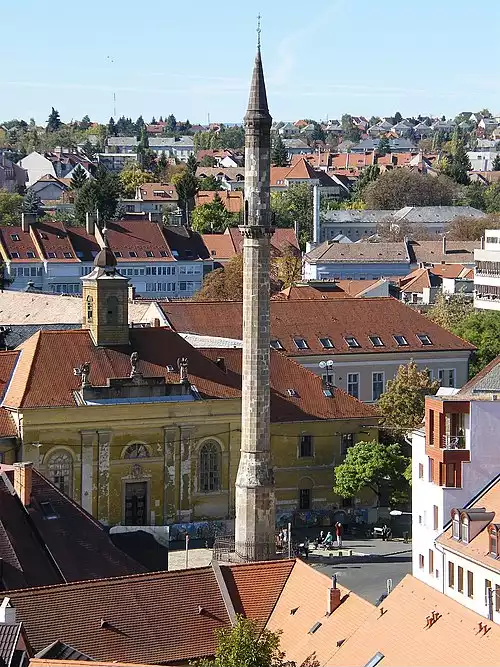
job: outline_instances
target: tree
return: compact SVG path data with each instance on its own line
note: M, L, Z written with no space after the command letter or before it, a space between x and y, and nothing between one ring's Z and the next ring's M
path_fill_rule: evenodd
M39 216L42 212L41 201L33 188L29 188L26 193L23 199L22 208L22 212Z
M229 260L223 268L216 269L205 276L201 289L193 296L193 300L202 301L241 301L243 297L243 255L240 253Z
M492 164L492 170L495 171L500 171L500 153L497 153Z
M292 664L285 661L285 654L280 651L280 632L273 632L266 629L262 630L257 621L238 615L236 624L231 628L223 628L214 630L218 641L214 659L204 659L195 663L197 667L285 667Z
M370 183L377 180L380 174L380 167L377 165L369 165L362 170L355 185L354 190L355 195L357 199L363 199L363 191L366 186Z
M271 161L273 166L279 167L283 167L287 166L288 162L288 155L286 147L282 139L281 135L277 134L276 138L273 143L271 155Z
M199 164L203 167L215 167L217 162L215 158L213 156L209 155L205 155L201 160Z
M376 180L363 189L363 199L368 209L397 209L407 206L423 206L452 205L455 192L455 187L452 181L444 176L436 177L402 168L384 172Z
M95 179L88 179L78 192L75 204L75 216L79 224L85 224L86 212L92 213L98 210L100 222L104 223L113 218L116 212L121 189L120 181L117 175L107 171L101 164L96 171Z
M146 170L152 170L155 165L155 154L149 147L149 140L145 125L143 124L140 130L140 136L137 148L137 161L141 169Z
M485 206L487 213L500 212L500 181L492 184L487 187L484 193Z
M93 144L87 139L81 148L81 152L87 160L91 162L95 161L98 152Z
M377 155L384 157L386 154L390 152L390 144L389 139L385 136L384 136L380 138L376 151Z
M73 190L78 190L86 183L87 179L87 175L85 171L81 165L77 165L73 173L70 183L70 188Z
M275 223L277 227L293 227L296 221L299 226L299 239L301 246L305 246L306 242L312 240L313 212L312 189L307 183L302 183L298 184L294 184L282 192L276 192L271 194L271 208L275 215Z
M186 164L187 170L194 176L196 176L196 172L198 167L198 163L194 154L190 154L188 158Z
M341 118L342 133L344 142L346 139L355 143L359 142L361 136L361 132L358 127L354 124L352 116L348 114L344 114Z
M427 311L426 316L434 322L444 328L450 331L455 331L473 310L472 302L463 294L454 294L446 296L441 292L439 292L432 307Z
M0 225L18 225L20 222L23 202L23 198L20 194L14 193L10 193L4 190L0 190Z
M445 159L443 173L460 185L468 185L470 181L468 173L471 169L471 165L465 147L464 143L461 139L457 139L459 133L454 133L454 136L452 140L453 150L452 154Z
M59 113L53 106L47 122L46 131L47 133L54 132L58 131L61 127L62 124L60 118Z
M142 131L145 127L145 123L143 118L141 114L137 119L134 125L135 131L135 133L138 138L141 137Z
M318 141L325 142L325 133L321 125L315 122L314 125L314 129L311 135L311 140L314 141Z
M486 203L485 199L486 187L482 183L478 182L471 182L465 189L462 202L464 206L465 205L473 207L484 211L486 208Z
M228 211L217 193L216 192L213 201L198 206L192 211L191 218L191 227L200 234L212 232L223 232L233 222L234 218L232 214Z
M436 380L432 380L427 370L419 371L415 361L410 361L409 365L401 365L394 379L387 382L386 390L381 396L378 402L378 406L384 418L384 426L403 435L416 428L423 422L424 414L425 395L435 395L441 384Z
M114 117L110 117L107 127L107 132L108 136L116 136L117 134L117 127L113 118Z
M377 497L377 506L385 505L391 502L400 502L408 488L408 483L404 475L409 462L408 458L402 454L400 444L383 444L375 441L358 443L348 449L344 462L335 468L335 480L334 491L343 498L351 498L364 488L370 488Z
M271 276L274 281L279 284L281 289L288 288L301 281L302 277L302 261L300 252L293 245L287 245L282 251L280 255L274 257L271 263Z
M177 122L175 117L172 113L167 117L165 125L164 132L166 135L170 135L175 133L177 128Z
M207 175L209 176L199 179L199 189L202 191L218 191L222 190L222 186L220 181L216 177L212 175Z
M491 214L486 216L478 218L473 218L462 216L456 218L449 224L446 236L451 240L471 241L480 240L484 235L486 229L496 229L500 223L498 214Z
M402 121L404 119L399 111L397 111L394 116L394 124L396 124Z
M135 195L137 187L138 187L147 182L153 182L154 176L150 173L141 169L139 165L133 163L121 171L119 175L119 179L121 186L123 196L127 198L133 198Z
M89 116L85 115L82 119L79 124L79 128L82 130L88 130L91 125L91 121Z
M193 201L196 194L199 189L199 182L195 175L185 167L183 171L173 175L172 182L175 185L179 199L179 206L183 214L184 222L188 224L188 211L193 208Z
M472 377L481 370L500 353L500 313L497 311L479 310L481 311L472 312L454 327L451 331L477 347L476 351L469 369L470 375Z

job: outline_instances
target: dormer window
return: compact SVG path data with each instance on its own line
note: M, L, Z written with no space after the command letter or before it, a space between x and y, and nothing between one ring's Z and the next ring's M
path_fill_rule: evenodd
M427 334L417 334L417 337L422 344L422 345L427 346L432 345L432 342L430 338Z
M404 335L394 335L394 338L398 346L408 346L408 342Z
M458 511L455 511L452 518L452 537L457 540L460 540L460 517Z
M281 343L278 339L275 339L270 341L270 344L273 349L279 350L283 350L283 347Z
M146 257L154 257L154 253L152 251L148 250L146 250Z
M382 347L385 345L384 344L381 338L378 336L372 335L374 336L369 336L369 338L371 342L374 347Z
M469 541L469 517L465 513L461 515L460 528L461 541L467 545Z
M356 338L352 336L347 336L344 338L349 348L358 348L361 346L360 345Z
M20 257L20 256L19 252L11 252L11 258L14 259L19 259Z
M67 259L71 259L73 256L71 252L64 252L64 257Z
M293 338L294 342L297 348L298 349L302 350L304 349L308 349L309 347L305 339L301 338Z
M19 235L17 234L11 234L11 240L14 241L19 241L20 239Z
M160 250L160 256L163 257L168 257L168 255L167 251L163 250Z
M120 258L122 257L122 253L119 251L115 251L114 254L116 258Z
M49 252L47 253L48 257L49 258L56 258L56 253L54 252Z
M494 558L498 558L499 555L498 550L498 527L495 525L490 525L488 529L489 535L489 555Z
M27 251L26 255L28 259L29 258L35 258L35 253L32 251Z
M324 349L330 349L334 347L334 346L330 338L321 338L319 339L321 344Z
M137 252L135 251L129 251L129 256L132 258L137 258Z

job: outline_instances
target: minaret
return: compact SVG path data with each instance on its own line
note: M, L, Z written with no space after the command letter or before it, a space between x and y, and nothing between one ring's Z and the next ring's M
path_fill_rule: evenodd
M270 465L270 399L269 376L270 338L270 286L269 279L271 224L270 201L270 131L272 120L269 113L260 50L260 27L258 28L259 40L245 122L245 194L244 223L240 228L243 238L243 347L242 370L242 423L240 460L236 482L235 548L237 556L245 560L261 560L272 558L275 552L275 515L273 477Z

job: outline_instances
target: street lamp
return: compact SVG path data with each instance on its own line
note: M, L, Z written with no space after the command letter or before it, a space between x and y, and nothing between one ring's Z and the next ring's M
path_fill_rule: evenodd
M331 385L329 384L333 384L333 371L334 361L330 359L331 360L324 361L320 361L319 363L319 367L323 370L327 369L326 370L326 384Z
M390 510L389 514L390 513L391 516L412 515L412 513L410 512L404 512L399 510L393 509L395 510Z

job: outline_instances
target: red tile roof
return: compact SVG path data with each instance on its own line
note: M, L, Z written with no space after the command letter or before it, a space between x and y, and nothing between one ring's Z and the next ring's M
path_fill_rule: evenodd
M139 198L143 201L168 202L178 202L178 195L175 187L173 184L165 183L159 183L143 183L138 189Z
M228 191L226 190L217 192L213 191L200 191L196 194L195 201L197 206L213 202L216 194L222 202L229 213L238 213L242 210L243 204L243 192L239 190L233 191Z
M82 261L92 261L101 249L99 244L95 236L87 234L85 227L67 227L67 232L71 243L75 251L76 257Z
M39 222L31 227L32 232L35 242L40 249L43 259L49 262L73 262L78 261L75 250L72 245L70 238L62 222Z
M21 226L4 226L0 228L0 243L6 258L14 263L22 261L41 262L37 249L29 232L23 232ZM28 257L29 252L34 257ZM17 253L20 257L13 256Z
M221 233L217 234L202 234L203 241L212 259L226 260L231 258L238 254L231 235L227 233Z
M320 286L315 286L307 284L297 284L284 289L270 298L274 300L285 300L289 301L298 300L323 299L331 299L346 298L352 295L345 292L336 282L333 282L322 289Z
M117 255L117 263L125 262L144 261L144 259L153 259L161 262L174 261L171 250L162 231L162 226L157 223L142 220L138 221L120 220L107 223L107 237L110 249ZM147 253L152 253L152 257L148 257Z
M374 297L369 299L302 300L299 309L293 302L277 300L271 301L270 321L271 325L271 338L279 339L286 354L296 356L349 354L384 353L403 352L406 356L409 352L441 350L474 350L474 346L454 335L399 301L389 297ZM160 302L159 304L168 320L176 331L211 336L242 339L242 302ZM424 347L417 337L416 333L426 333L430 338L433 345ZM294 337L303 337L310 347L300 351L294 343ZM373 348L369 335L381 336L385 346ZM319 340L320 337L329 337L334 345L334 349L324 349ZM361 347L350 348L345 341L345 336L354 336ZM393 335L404 335L409 345L400 347L394 339Z
M276 228L271 238L271 242L272 250L280 252L291 247L299 251L299 244L294 230L289 228ZM240 252L242 251L243 243L243 239L241 233L238 228L232 227L227 229L225 233L230 234L233 240L234 247Z

